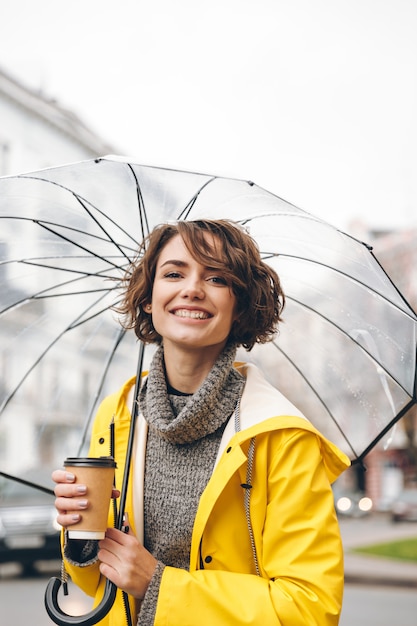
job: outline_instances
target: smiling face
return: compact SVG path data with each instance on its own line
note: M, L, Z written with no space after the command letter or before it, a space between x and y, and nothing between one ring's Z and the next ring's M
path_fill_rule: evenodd
M226 344L236 313L236 298L222 273L199 263L190 253L179 234L170 239L161 252L157 263L152 294L152 322L155 329L161 336L166 350L174 347L183 351L209 351L215 360ZM217 256L215 246L216 240L208 234L208 242L212 244L213 255Z

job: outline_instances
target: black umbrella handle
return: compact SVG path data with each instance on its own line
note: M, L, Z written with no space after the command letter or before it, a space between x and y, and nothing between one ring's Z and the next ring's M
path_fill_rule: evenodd
M60 609L58 602L58 592L62 583L59 578L54 577L49 580L45 593L45 604L46 610L50 618L59 626L68 626L72 625L83 626L91 626L95 624L108 614L114 603L116 595L117 587L107 579L104 592L103 597L99 605L90 612L82 616L72 616L67 614ZM116 521L116 528L121 530L123 525L123 518L125 507L129 478L131 458L132 458L135 428L138 412L138 405L136 401L141 383L144 352L144 345L141 341L140 347L134 397L127 449L126 454L125 469L122 486L120 500L119 515ZM131 623L130 612L128 618L128 623Z
M104 592L103 597L99 605L90 612L81 616L71 616L60 609L58 602L58 594L61 584L61 579L54 577L49 580L45 593L45 604L46 610L51 620L60 626L67 626L71 625L84 626L91 626L97 623L107 615L114 603L117 589L116 585L107 579Z

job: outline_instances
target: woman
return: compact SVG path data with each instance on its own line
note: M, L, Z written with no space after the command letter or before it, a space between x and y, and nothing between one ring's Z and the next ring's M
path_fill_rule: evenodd
M129 594L130 607L140 626L242 624L335 626L339 621L343 589L342 550L330 483L349 465L348 458L322 436L291 403L265 381L258 369L248 364L234 362L237 345L249 349L274 337L285 301L277 274L261 260L256 244L241 227L225 220L201 220L159 226L152 232L128 274L121 313L141 341L159 344L137 398L140 414L137 425L132 473L126 505L128 533L114 529L111 514L105 539L98 543L65 541L64 552L66 566L74 582L100 602L105 576ZM114 424L119 485L123 473L134 378L117 393L105 399L96 415L89 456L100 456L108 447L110 422ZM66 529L79 520L88 503L88 493L64 470L54 472L58 522ZM109 615L102 623L120 626L124 622L122 602L118 597Z

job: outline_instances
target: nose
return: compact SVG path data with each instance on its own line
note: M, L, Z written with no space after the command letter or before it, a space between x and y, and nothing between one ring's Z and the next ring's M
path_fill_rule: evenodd
M190 276L183 285L181 295L182 297L187 298L191 300L200 300L204 298L205 294L203 281L196 277L192 277Z

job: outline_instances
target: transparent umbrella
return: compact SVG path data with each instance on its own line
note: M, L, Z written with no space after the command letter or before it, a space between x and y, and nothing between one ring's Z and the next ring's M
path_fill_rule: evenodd
M139 347L132 332L124 332L113 309L120 297L121 277L144 237L159 222L205 218L229 218L244 225L257 242L263 258L280 274L287 301L279 335L274 341L238 355L261 366L268 378L331 440L358 463L416 402L416 314L383 270L370 247L249 181L140 165L119 157L107 157L0 179L0 360L2 371L0 386L0 472L14 477L36 465L61 465L63 458L84 452L94 411L102 398L137 371ZM144 356L145 367L151 356L147 347Z

